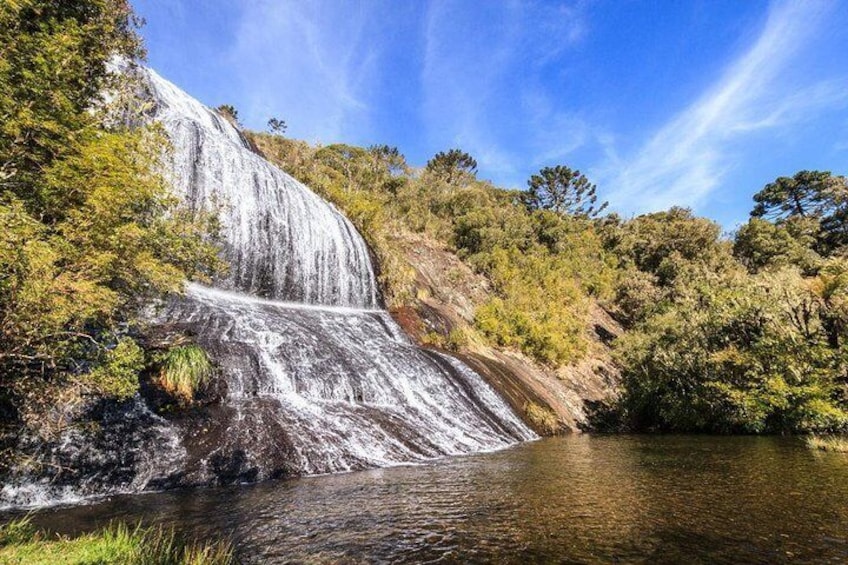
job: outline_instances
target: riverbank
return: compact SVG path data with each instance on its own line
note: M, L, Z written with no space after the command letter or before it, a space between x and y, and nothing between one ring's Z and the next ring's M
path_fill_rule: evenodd
M29 565L86 564L98 563L102 564L143 565L228 565L233 562L233 549L229 543L222 541L199 543L183 540L171 530L160 527L144 528L140 526L132 527L122 523L116 523L94 531L74 536L52 536L42 530L37 530L28 516L11 520L0 527L0 563Z

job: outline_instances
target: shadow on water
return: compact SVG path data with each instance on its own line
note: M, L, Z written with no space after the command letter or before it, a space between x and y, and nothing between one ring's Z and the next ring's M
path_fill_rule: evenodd
M115 497L89 506L43 510L35 516L36 523L59 533L86 531L115 519L173 524L178 530L203 537L231 536L247 562L326 561L428 561L713 563L848 562L848 458L842 455L810 452L799 439L781 438L682 436L572 436L538 441L495 453L441 460L432 464L263 483L255 485Z

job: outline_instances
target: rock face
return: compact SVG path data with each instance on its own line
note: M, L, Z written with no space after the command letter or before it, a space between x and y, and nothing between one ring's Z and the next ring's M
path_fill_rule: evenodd
M319 307L269 301L192 285L185 300L175 301L158 317L163 323L178 324L194 335L215 361L227 389L224 407L232 413L227 431L216 441L209 442L213 454L227 456L243 451L243 466L255 468L256 479L277 475L345 471L504 447L533 436L481 377L455 359L414 346L385 311ZM275 456L281 446L286 452L284 457Z
M144 70L153 107L153 118L163 125L173 144L173 165L168 173L179 196L195 209L219 209L226 242L225 254L232 266L231 275L211 288L189 285L186 294L150 312L152 325L187 332L208 351L217 369L215 387L220 401L183 413L159 415L140 398L98 412L95 408L52 443L32 442L28 448L38 466L13 470L0 491L0 505L27 505L76 500L91 495L188 485L251 481L294 474L322 473L419 461L441 456L496 449L537 437L481 377L458 359L414 345L380 305L375 276L366 243L339 212L300 183L259 157L230 123L154 73Z
M609 342L624 330L599 305L593 304L589 316L592 344L588 355L581 361L555 370L541 365L519 352L499 350L485 344L472 341L455 354L484 378L536 432L542 435L585 430L591 427L590 417L596 404L603 404L618 394L619 372L610 355ZM485 302L489 292L488 282L485 277L475 273L450 250L421 234L397 233L395 244L403 250L407 262L416 272L416 297L410 305L392 312L403 328L420 343L432 343L434 335L448 341L452 330L471 327L476 307ZM543 423L539 415L547 415Z

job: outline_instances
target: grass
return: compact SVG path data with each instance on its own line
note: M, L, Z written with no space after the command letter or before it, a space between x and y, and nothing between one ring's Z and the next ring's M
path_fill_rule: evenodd
M809 436L806 440L807 446L811 449L833 452L848 453L848 437L840 436Z
M212 373L213 367L206 352L198 345L174 346L166 352L162 360L158 379L158 383L161 388L173 396L187 403L191 403L197 391L208 379Z
M49 565L57 564L186 565L226 565L234 562L232 546L228 542L218 541L204 544L185 541L177 536L173 530L160 527L145 528L138 526L132 528L124 524L114 524L95 532L73 537L50 537L34 528L29 518L25 517L0 526L0 563L6 564Z

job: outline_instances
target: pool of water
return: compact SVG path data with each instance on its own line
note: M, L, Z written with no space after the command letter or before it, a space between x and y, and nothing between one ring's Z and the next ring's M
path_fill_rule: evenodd
M576 563L633 562L658 563L848 563L848 455L812 452L797 438L680 436L579 436L545 439L498 452L442 460L429 464L239 486L115 497L85 506L42 510L34 515L36 524L61 533L83 532L116 519L168 524L191 536L231 538L244 562L553 562Z

